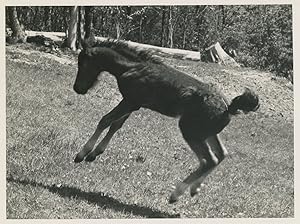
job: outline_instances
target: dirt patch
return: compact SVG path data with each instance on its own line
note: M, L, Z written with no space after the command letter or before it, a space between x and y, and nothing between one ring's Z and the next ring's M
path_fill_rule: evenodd
M69 56L65 54L60 53L60 56L56 55L52 53L48 53L37 50L32 49L28 50L28 44L27 44L23 46L21 45L12 45L6 46L6 55L7 59L14 60L12 61L28 64L36 64L40 63L40 58L43 57L57 62L63 64L74 65L77 63L74 59L74 57ZM26 57L23 56L26 55ZM31 46L30 44L29 47ZM26 48L27 45L27 50Z

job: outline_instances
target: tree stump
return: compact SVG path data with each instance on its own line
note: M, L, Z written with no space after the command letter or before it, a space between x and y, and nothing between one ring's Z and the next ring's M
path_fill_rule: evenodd
M219 42L216 42L215 44L205 49L205 54L210 60L211 61L215 63L222 64L226 66L236 67L240 67L240 65L231 57L224 51Z

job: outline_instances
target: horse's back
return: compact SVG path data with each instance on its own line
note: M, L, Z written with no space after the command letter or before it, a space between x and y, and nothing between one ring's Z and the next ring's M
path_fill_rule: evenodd
M174 117L182 115L189 107L194 107L201 108L201 100L205 96L212 94L216 95L218 93L210 84L204 83L184 73L163 64L158 63L156 64L149 63L149 64L137 66L122 75L118 79L118 83L120 91L124 98L132 103L161 113L165 115Z

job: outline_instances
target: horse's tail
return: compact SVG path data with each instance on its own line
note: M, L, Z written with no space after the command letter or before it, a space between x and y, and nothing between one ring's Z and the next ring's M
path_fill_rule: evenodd
M247 113L251 111L255 111L260 107L258 95L254 93L254 92L247 88L246 88L244 93L241 95L234 98L228 108L228 112L233 115L238 114L238 110L242 110L245 113Z

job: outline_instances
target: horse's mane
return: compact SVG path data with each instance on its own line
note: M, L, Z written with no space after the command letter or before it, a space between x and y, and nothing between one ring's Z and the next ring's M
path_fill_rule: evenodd
M132 60L138 62L149 61L157 63L161 63L163 61L162 60L153 54L153 50L143 50L139 49L136 47L129 46L125 41L108 39L109 40L102 41L98 41L92 46L95 47L104 47L112 49L130 60Z

